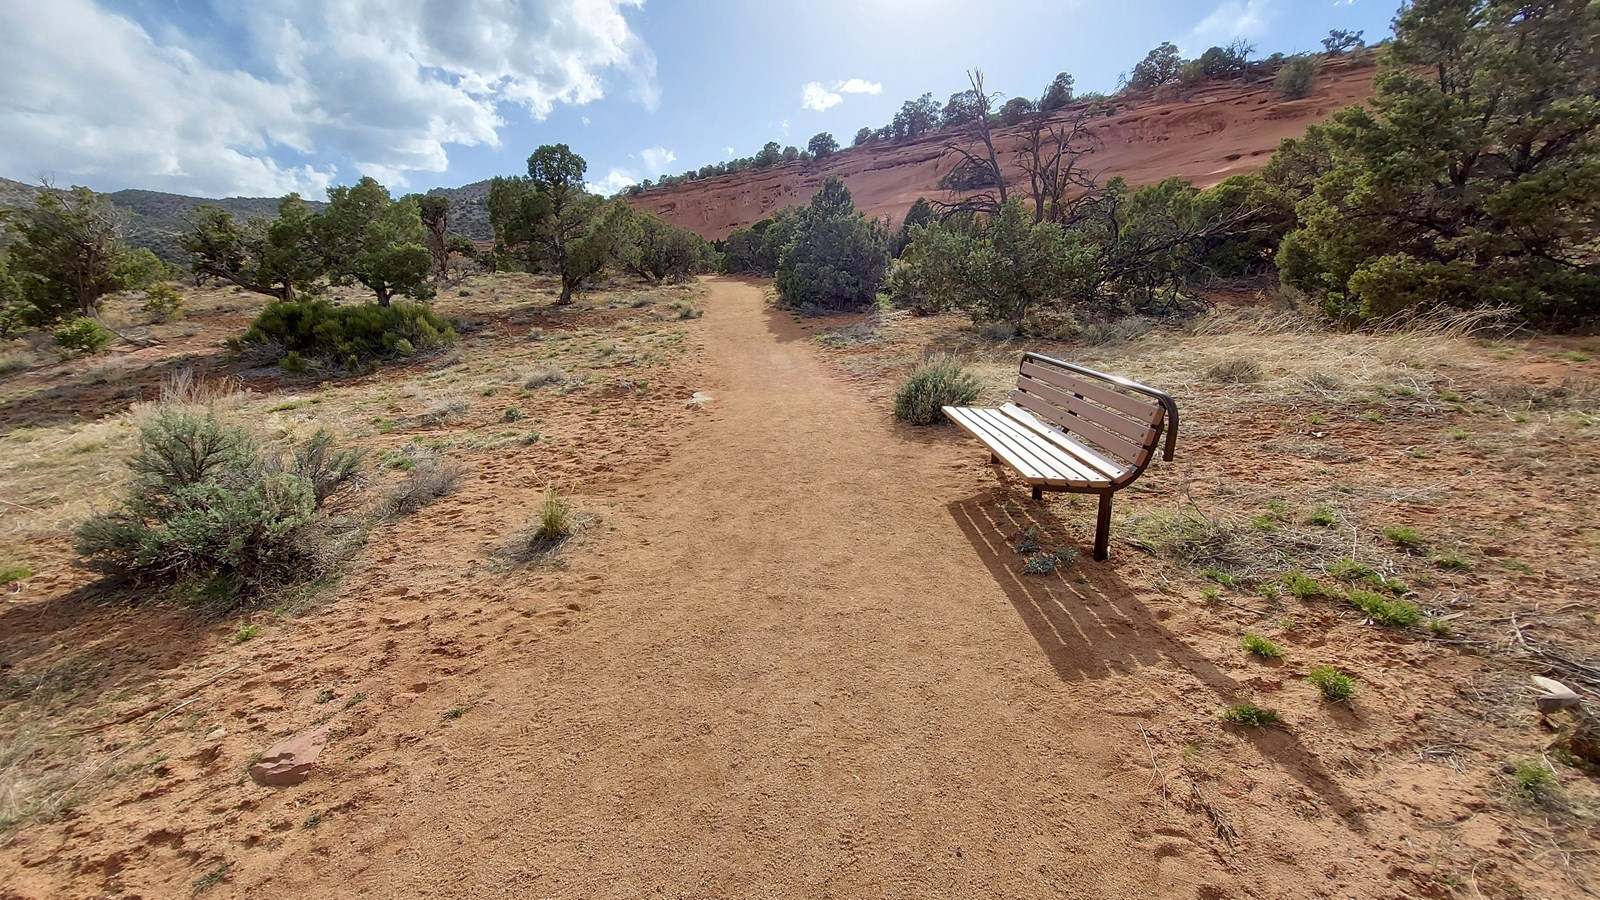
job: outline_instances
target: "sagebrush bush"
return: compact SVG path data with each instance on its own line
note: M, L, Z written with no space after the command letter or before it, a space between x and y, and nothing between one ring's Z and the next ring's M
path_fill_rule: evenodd
M214 412L196 412L172 405L163 407L140 430L138 451L129 464L131 476L123 499L115 510L89 518L76 531L77 550L91 568L110 576L135 582L174 584L186 581L205 586L195 593L209 601L235 602L252 597L271 586L296 581L314 573L319 553L309 532L322 501L360 466L358 454L334 450L330 436L321 431L296 449L288 461L261 448L245 429L225 422Z
M929 358L918 366L896 392L894 400L894 416L917 426L943 422L942 407L948 405L959 406L974 403L980 395L980 384L976 376L962 366L960 362L952 357L940 355Z
M94 355L106 349L114 338L114 334L96 319L88 317L79 317L57 328L53 333L54 341L64 356Z
M277 345L283 352L340 362L354 368L369 360L406 355L455 343L457 335L452 324L423 305L396 301L387 307L372 304L334 305L322 299L295 300L268 303L243 337L244 343Z
M168 284L158 283L147 289L145 299L141 306L141 310L153 323L168 323L182 318L184 303L182 295Z

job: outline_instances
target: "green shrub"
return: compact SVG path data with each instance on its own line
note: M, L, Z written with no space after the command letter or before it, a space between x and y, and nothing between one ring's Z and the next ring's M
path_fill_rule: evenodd
M1407 627L1417 624L1421 619L1421 613L1416 605L1404 599L1387 597L1371 591L1355 589L1348 592L1347 599L1350 604L1363 612L1376 623L1391 627Z
M1266 659L1280 659L1283 655L1282 649L1272 641L1260 635L1252 633L1246 633L1241 639L1241 646L1245 651Z
M1274 77L1274 89L1281 95L1288 99L1299 99L1309 96L1313 88L1316 72L1316 61L1310 55L1297 55L1286 60L1279 68Z
M1280 723L1281 719L1275 711L1261 707L1249 702L1245 702L1226 708L1222 714L1222 720L1231 724L1253 727L1265 727Z
M141 306L141 311L146 314L149 320L156 323L165 323L175 321L183 317L184 300L181 294L167 283L157 283L146 290L146 298Z
M1528 798L1541 799L1553 791L1556 786L1556 782L1553 773L1543 761L1526 760L1515 764L1510 768L1511 780L1516 790Z
M1341 702L1350 700L1355 694L1355 681L1352 677L1341 672L1333 666L1322 665L1313 668L1308 675L1308 681L1318 688L1323 698L1331 702Z
M0 585L7 585L25 580L33 576L33 570L26 565L16 564L0 566Z
M247 432L209 412L203 414L168 405L140 429L138 451L129 464L131 477L123 499L114 511L89 518L76 530L77 550L90 567L109 576L138 583L189 584L192 594L205 602L227 604L249 598L274 585L295 581L317 571L322 554L309 532L321 501L357 468L359 457L333 450L331 436L321 432L299 447L288 463L261 449Z
M64 357L94 355L106 349L114 338L114 334L97 320L89 317L79 317L57 328L53 334L55 342Z
M887 234L880 224L856 211L850 193L839 176L828 176L798 223L797 234L784 246L778 261L775 284L785 304L801 309L847 310L873 307L886 278L888 265Z
M918 366L897 391L894 400L894 415L901 420L917 425L929 425L943 421L942 407L948 405L956 406L970 404L978 400L980 385L977 378L952 357L940 355L928 358Z
M353 369L360 369L368 360L407 355L407 351L429 350L453 343L458 338L452 325L423 305L396 301L387 307L371 304L335 305L320 299L272 302L265 306L242 339L247 343L280 345L285 352L340 362Z

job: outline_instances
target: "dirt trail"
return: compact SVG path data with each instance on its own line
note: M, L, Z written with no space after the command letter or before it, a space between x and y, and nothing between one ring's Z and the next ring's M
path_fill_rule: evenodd
M800 328L765 306L758 285L723 278L710 281L703 326L712 403L668 462L636 479L620 474L590 562L573 563L588 598L567 634L527 643L507 634L503 653L476 672L479 700L423 752L388 766L387 803L355 803L315 837L315 850L238 873L235 889L279 895L460 896L1076 896L1091 897L1303 895L1313 890L1280 848L1254 862L1232 859L1200 810L1162 801L1139 725L1174 702L1214 711L1236 685L1162 626L1163 613L1118 577L1119 563L1080 564L1065 576L1023 577L1009 537L1029 522L1060 531L1048 508L1017 502L1019 488L973 490L981 449L898 425L822 364ZM1291 736L1270 733L1256 744L1336 814L1354 815ZM1328 845L1307 860L1330 889L1359 866ZM1272 841L1272 827L1233 813L1240 840Z

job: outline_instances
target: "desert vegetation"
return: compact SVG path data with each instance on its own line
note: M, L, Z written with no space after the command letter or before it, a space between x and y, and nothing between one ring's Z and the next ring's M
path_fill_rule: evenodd
M1598 576L1595 338L1599 19L1591 5L1416 0L1398 15L1394 39L1368 52L1359 33L1330 33L1320 54L1259 59L1241 42L1188 58L1164 43L1134 65L1117 95L1082 97L1064 72L1031 97L1001 97L975 68L945 104L926 93L853 143L903 145L939 158L944 179L894 226L863 213L844 180L815 164L815 193L715 242L587 188L588 163L564 143L537 147L522 172L487 184L483 241L459 231L467 212L439 193L395 195L371 177L254 217L220 206L197 208L180 239L189 277L131 241L122 212L93 191L47 189L7 222L0 285L0 861L28 892L177 895L344 877L377 894L412 876L440 893L485 894L535 876L551 894L660 889L657 877L744 887L735 858L789 846L797 892L869 895L905 878L907 853L948 884L1003 894L1077 890L1078 860L1149 855L1179 884L1290 896L1314 875L1350 895L1564 896L1593 884L1600 737L1590 705L1600 688L1591 584ZM1085 560L1093 498L1035 500L978 446L940 428L942 406L1003 403L1024 347L1171 390L1184 414L1177 455L1118 496L1110 564ZM1291 109L1344 54L1381 59L1375 96L1282 145L1263 171L1202 187L1174 178L1137 185L1097 167L1094 121L1116 106L1249 78ZM279 739L310 734L328 747L311 782L286 788L250 774ZM820 163L847 151L828 132L680 178ZM502 867L499 845L524 847L540 871ZM622 815L635 831L625 849L602 845ZM1137 893L1112 872L1089 891ZM462 862L463 835L496 837Z

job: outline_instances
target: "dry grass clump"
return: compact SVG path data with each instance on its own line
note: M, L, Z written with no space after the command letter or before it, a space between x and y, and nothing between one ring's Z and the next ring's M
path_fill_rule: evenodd
M378 505L378 514L383 517L400 517L416 511L457 490L460 480L460 469L456 462L423 456L412 461L404 478L397 484L387 490Z
M1229 568L1243 560L1239 547L1241 532L1228 521L1203 515L1196 507L1172 510L1155 510L1134 521L1134 542L1158 556L1194 567Z
M569 379L567 374L558 369L547 367L539 367L529 371L524 378L524 387L531 390L554 385L560 385L566 383Z
M459 397L450 397L439 400L418 416L419 423L426 426L434 426L444 424L457 419L466 413L471 406L465 398Z
M1150 332L1155 326L1154 320L1137 316L1129 316L1117 319L1090 323L1082 326L1078 329L1077 338L1084 343L1097 346L1114 346L1128 343Z
M0 353L0 375L34 367L41 362L41 357L29 350L24 349L20 350L7 350Z
M1215 383L1234 384L1254 383L1262 380L1263 372L1259 363L1252 359L1241 357L1234 357L1215 363L1206 370L1206 379Z

